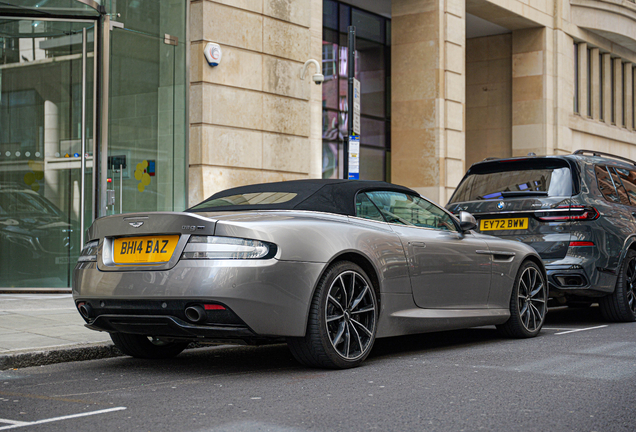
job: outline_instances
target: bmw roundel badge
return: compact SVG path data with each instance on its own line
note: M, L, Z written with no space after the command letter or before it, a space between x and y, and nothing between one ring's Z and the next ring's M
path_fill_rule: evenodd
M501 201L497 204L497 208L499 209L503 209L505 205L506 204L502 201Z

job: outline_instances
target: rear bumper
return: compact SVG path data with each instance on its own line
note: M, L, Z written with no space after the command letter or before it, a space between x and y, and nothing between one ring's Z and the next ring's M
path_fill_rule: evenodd
M85 326L94 330L116 332L192 340L197 339L241 340L252 339L257 336L245 326L204 326L191 324L172 316L138 315L100 315Z
M181 260L173 268L166 270L128 271L101 271L94 262L80 263L76 266L73 279L73 296L76 304L81 301L90 303L95 313L92 317L91 328L108 331L123 331L123 321L113 321L116 315L130 320L128 329L140 328L148 324L147 315L163 317L153 328L170 328L182 335L191 334L196 338L199 330L205 335L209 333L208 326L215 326L216 322L209 322L204 327L186 322L183 312L187 303L217 303L226 306L251 333L260 337L304 336L308 314L314 287L324 268L325 263L294 262L271 260ZM227 320L221 329L215 329L216 334L222 330L230 337L237 332L231 327L226 329ZM135 302L142 302L151 306L144 309L130 306ZM131 316L141 316L138 325L131 321ZM99 315L108 315L108 319L98 320ZM167 308L162 307L162 303L167 303Z
M587 297L600 297L612 292L616 282L616 275L611 272L599 270L595 267L593 262L581 262L581 264L546 264L546 270L549 284L550 296L557 297L572 295Z

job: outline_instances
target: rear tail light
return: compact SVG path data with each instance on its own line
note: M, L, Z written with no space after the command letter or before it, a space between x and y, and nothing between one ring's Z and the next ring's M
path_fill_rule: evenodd
M277 249L276 245L272 243L262 241L239 238L212 236L191 236L182 255L182 259L267 259L272 258L276 255Z
M599 212L594 207L576 206L561 206L554 209L537 212L535 212L535 216L542 221L571 221L594 220L600 216Z
M588 241L573 241L569 243L570 248L571 247L587 247L594 246L594 242Z

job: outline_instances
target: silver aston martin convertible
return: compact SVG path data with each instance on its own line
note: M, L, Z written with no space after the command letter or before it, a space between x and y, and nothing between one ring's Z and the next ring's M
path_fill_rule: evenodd
M73 276L73 296L78 309L90 329L109 332L115 345L127 355L143 358L175 357L192 341L214 344L234 342L256 344L285 340L297 361L312 367L345 368L359 365L369 354L376 338L494 324L506 336L522 338L537 336L547 313L547 289L545 270L537 253L529 245L474 233L475 218L462 211L458 218L410 189L383 182L342 180L304 180L245 186L222 191L186 211L126 214L100 218L93 223Z

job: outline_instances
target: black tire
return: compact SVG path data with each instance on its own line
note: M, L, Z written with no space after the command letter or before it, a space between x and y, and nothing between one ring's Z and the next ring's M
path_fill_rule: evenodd
M358 366L367 358L374 344L377 327L378 313L378 303L374 287L364 270L352 262L343 261L331 264L319 282L311 304L305 337L288 338L287 342L291 352L300 363L312 367L343 369Z
M187 346L188 342L166 342L142 335L121 333L110 333L111 338L115 346L125 354L133 357L147 359L162 359L175 357L183 351Z
M632 322L636 321L636 252L629 249L622 263L614 292L599 299L599 303L602 315L607 321L620 322Z
M519 268L513 287L509 305L511 317L503 324L497 326L498 330L506 336L516 338L528 338L537 336L543 325L547 311L548 291L547 285L543 271L537 264L531 261L526 261Z

